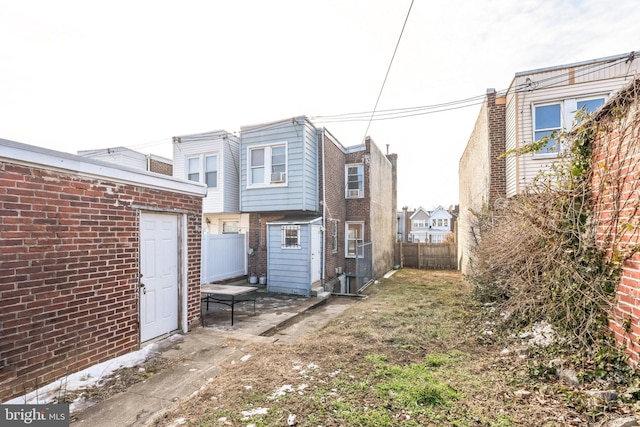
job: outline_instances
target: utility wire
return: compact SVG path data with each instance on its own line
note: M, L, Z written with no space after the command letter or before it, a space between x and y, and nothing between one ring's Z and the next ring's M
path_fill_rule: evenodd
M386 82L392 65L399 45L411 11L414 1L412 0L399 36L389 65L384 79L381 87L373 110L371 113L371 117L367 126L363 139L363 144L366 139L369 129L372 120L377 108L380 99Z
M482 104L487 94L483 94L473 97L467 98L460 100L430 105L383 110L371 112L346 113L331 115L323 115L310 117L310 119L317 123L336 123L371 120L372 121L398 119L403 118L436 113L465 108ZM566 72L558 75L546 78L530 83L518 85L514 88L515 92L532 91L550 87L570 81L570 72ZM615 66L622 62L627 60L627 56L608 61L603 64L602 62L590 65L580 69L573 77L576 78L601 71ZM506 93L507 89L502 89L497 93Z

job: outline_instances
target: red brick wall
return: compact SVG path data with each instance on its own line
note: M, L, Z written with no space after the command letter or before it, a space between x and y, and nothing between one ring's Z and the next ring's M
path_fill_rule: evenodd
M249 223L249 247L254 250L248 259L248 271L249 275L256 274L258 277L267 275L267 251L266 228L266 224L271 221L282 219L285 215L284 213L271 213L267 214L251 213Z
M344 271L345 237L345 219L346 215L345 192L345 156L341 149L331 141L330 137L326 134L324 143L325 149L324 160L326 164L326 176L323 181L322 157L320 160L320 173L319 178L320 198L326 197L326 211L325 243L325 282L336 277L336 268L341 267ZM333 253L333 227L332 220L338 220L337 252ZM322 134L319 134L319 146L322 147ZM323 182L327 190L323 192Z
M368 137L365 141L366 150L350 153L346 155L345 164L351 164L362 163L364 166L364 198L346 199L346 216L345 221L350 222L364 222L364 234L363 239L364 243L371 242L370 217L370 187L368 179L370 175L369 164L366 160L370 151L369 149L370 141ZM355 273L356 269L356 262L355 258L347 258L345 261L346 265L345 272Z
M506 151L506 138L505 134L506 124L505 120L506 100L504 96L497 97L495 92L487 93L487 105L488 127L490 147L490 181L489 196L493 200L506 197L506 165L505 158L500 156Z
M174 175L173 174L173 164L167 163L153 159L150 159L149 164L149 170L152 172L158 173L170 176Z
M617 108L615 113L606 113L598 118L598 132L593 145L593 163L594 173L592 181L598 244L607 251L610 256L619 251L624 254L640 242L640 213L639 209L640 197L640 142L638 124L640 118L636 102L627 101L632 106L622 116ZM636 254L624 262L621 281L616 293L616 303L610 319L610 327L620 345L625 347L633 364L640 362L639 352L640 324L640 255ZM624 98L624 92L619 96Z
M93 365L139 349L138 309L138 229L139 211L130 205L135 205L188 212L188 323L196 323L199 317L200 249L201 197L88 178L9 163L0 163L0 402Z

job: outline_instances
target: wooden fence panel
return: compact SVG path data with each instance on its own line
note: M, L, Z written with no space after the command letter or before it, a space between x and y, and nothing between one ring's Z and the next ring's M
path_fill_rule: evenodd
M395 249L396 255L396 262L403 267L426 269L458 269L457 256L457 245L454 243L439 243L435 244L425 243L396 243Z

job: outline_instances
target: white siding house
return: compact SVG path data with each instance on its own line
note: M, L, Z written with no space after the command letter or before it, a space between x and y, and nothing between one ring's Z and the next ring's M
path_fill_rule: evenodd
M410 241L417 243L442 243L446 241L448 235L452 233L453 221L453 215L441 206L438 206L434 211L427 211L420 207L410 216L411 224Z
M506 94L506 150L512 150L537 140L555 130L569 130L574 126L577 111L582 108L589 112L594 111L627 82L634 78L639 69L640 60L633 53L570 64L516 73L514 78ZM559 142L551 141L548 147L533 155L510 156L506 157L506 166L507 198L519 193L528 187L539 172L548 169L563 148Z
M574 126L578 110L592 112L637 75L640 63L639 51L569 64L531 70L516 73L508 89L499 93L492 89L488 91L474 128L459 164L459 189L460 213L458 225L458 253L461 270L466 274L471 267L473 249L477 238L474 227L474 212L481 212L497 200L523 193L529 188L538 174L550 168L561 150L565 149L560 142L552 139L548 145L535 154L509 155L503 158L500 154L519 149L556 131L570 130Z
M216 234L246 232L248 228L248 217L240 215L239 204L239 139L232 134L223 130L174 137L174 176L202 183L207 185L207 195L203 201L203 230L211 234Z
M153 154L146 154L124 147L110 147L110 148L83 150L77 152L77 154L83 157L104 161L141 170L159 172L155 167L159 164L164 166L160 173L171 175L172 160Z

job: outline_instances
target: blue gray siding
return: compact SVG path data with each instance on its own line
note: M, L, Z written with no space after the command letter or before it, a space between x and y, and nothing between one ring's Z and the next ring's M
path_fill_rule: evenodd
M283 224L269 224L267 227L268 260L267 271L267 291L308 296L310 295L311 287L311 244L310 239L311 225L307 224L300 224L300 249L285 249L281 247L281 232Z
M240 166L241 174L240 209L244 212L306 211L318 212L318 150L316 130L312 124L302 118L294 121L290 119L262 126L244 127L241 131ZM258 188L247 188L248 176L248 149L253 146L286 143L287 149L287 176L286 185L267 186Z

